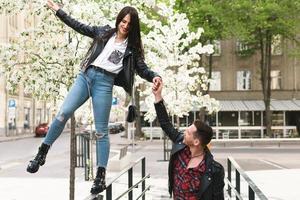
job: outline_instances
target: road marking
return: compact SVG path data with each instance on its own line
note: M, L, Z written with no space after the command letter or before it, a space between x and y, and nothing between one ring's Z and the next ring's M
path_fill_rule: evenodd
M262 159L260 159L260 161L268 164L278 168L281 169L289 169L285 167L284 167L270 161Z
M21 164L20 162L12 162L10 163L4 164L0 166L0 170L2 170L10 168L17 166Z

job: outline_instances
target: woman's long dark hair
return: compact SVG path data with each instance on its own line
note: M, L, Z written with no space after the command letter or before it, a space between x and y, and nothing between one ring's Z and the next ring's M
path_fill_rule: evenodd
M118 26L124 17L128 14L130 15L130 25L128 35L128 45L138 52L143 58L144 56L144 52L141 39L140 26L138 13L136 9L132 7L128 6L126 6L121 10L117 16L115 25L116 29L117 30L118 30Z

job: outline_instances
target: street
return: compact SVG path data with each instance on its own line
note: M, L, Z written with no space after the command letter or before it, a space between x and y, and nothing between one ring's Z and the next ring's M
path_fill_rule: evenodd
M55 199L54 196L59 195L60 199L68 199L69 156L69 134L63 134L54 144L49 152L46 163L36 174L30 174L25 171L29 160L33 158L36 153L37 149L43 138L29 138L5 142L0 142L0 194L1 200L23 199L28 200L24 195L24 191L34 195L29 199L37 199L41 196L45 199ZM261 174L266 175L266 172L281 172L280 170L295 170L300 169L300 147L289 145L278 147L225 147L213 146L212 151L216 159L223 165L226 171L227 165L226 160L228 156L232 156L242 168L246 171L249 176L257 179L256 175ZM136 141L135 147L129 146L128 151L132 153L132 160L135 160L142 156L146 156L146 172L151 174L151 178L147 180L147 184L151 185L151 190L147 193L149 197L145 199L168 199L167 184L167 172L168 162L163 160L163 143L158 139L153 141ZM88 195L91 182L84 181L83 168L76 168L76 199L82 199ZM121 138L119 133L115 135L110 135L112 150L119 149L120 144L131 143L127 139ZM112 172L108 168L108 180L115 176L118 172ZM133 171L138 174L140 173L140 165ZM122 187L126 187L123 179L121 182ZM123 193L115 188L114 193ZM280 184L284 180L274 180ZM288 189L288 182L284 187ZM24 196L18 195L20 193Z

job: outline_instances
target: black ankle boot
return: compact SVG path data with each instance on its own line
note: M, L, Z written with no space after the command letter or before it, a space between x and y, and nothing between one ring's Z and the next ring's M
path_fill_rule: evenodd
M106 189L105 177L106 173L106 169L103 167L98 167L97 172L97 174L93 184L91 190L90 189L91 194L96 194L100 193L104 190Z
M38 153L34 159L30 161L30 162L27 167L27 172L32 173L36 173L38 170L40 165L41 166L45 164L45 162L46 156L50 147L51 146L43 143L42 143L40 147L39 148Z

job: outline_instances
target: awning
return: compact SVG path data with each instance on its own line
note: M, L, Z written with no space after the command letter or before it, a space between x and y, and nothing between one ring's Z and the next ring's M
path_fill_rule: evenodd
M231 100L233 101L227 100L220 100L220 111L263 111L265 110L265 106L263 101L261 100L253 100L243 101ZM271 100L270 110L274 111L300 111L300 100Z
M263 101L261 100L219 100L220 104L220 111L263 111L265 110L265 106ZM300 100L271 100L271 105L270 107L272 111L300 111ZM141 108L139 109L143 112L147 112L148 108L145 102L143 100L140 104ZM199 111L196 109L192 111Z

